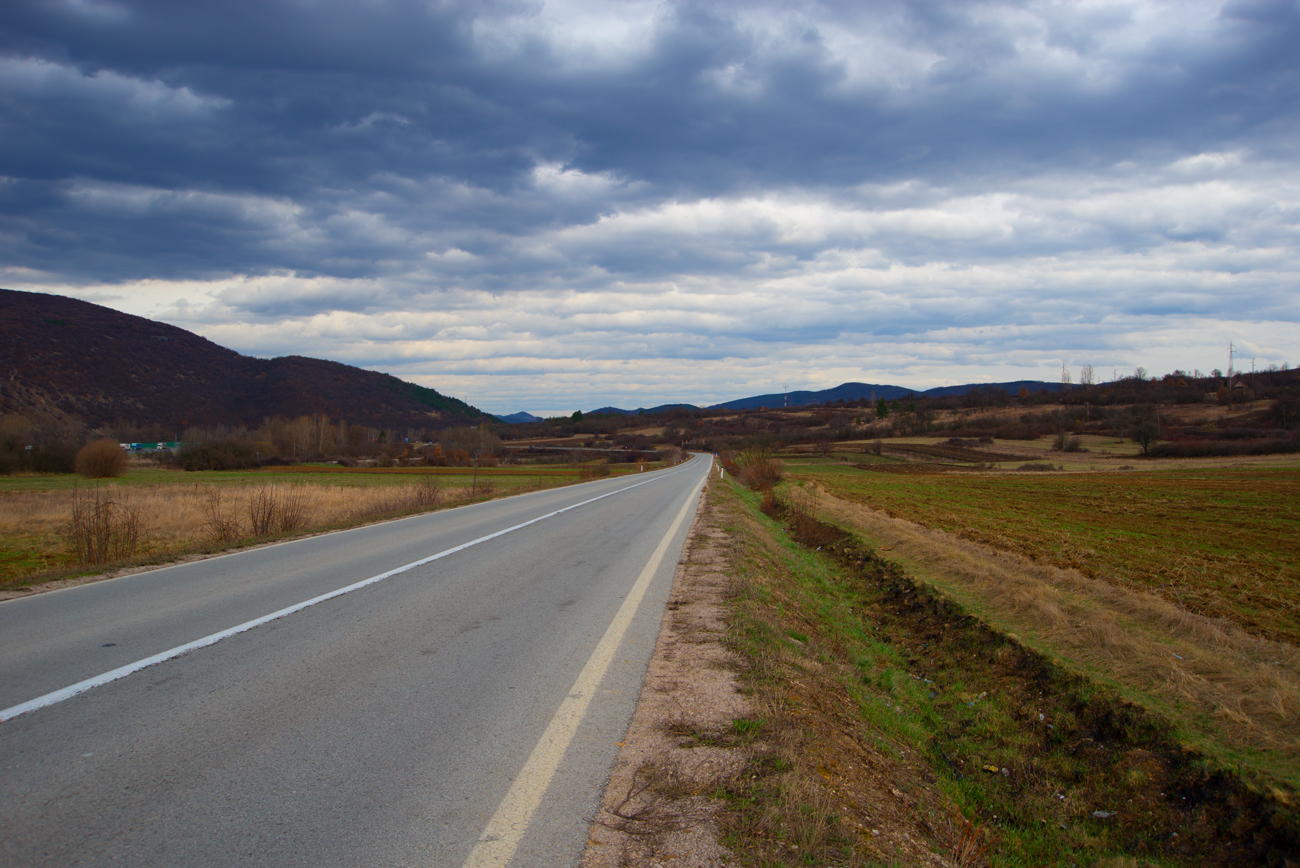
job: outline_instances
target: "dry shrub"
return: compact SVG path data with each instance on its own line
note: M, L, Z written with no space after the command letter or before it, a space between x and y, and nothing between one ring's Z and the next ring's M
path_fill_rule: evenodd
M241 527L234 498L223 494L221 488L213 486L208 489L206 499L203 503L203 511L205 519L205 529L214 541L220 543L232 543L241 536Z
M611 469L606 465L589 465L582 468L579 475L582 480L592 480L611 476Z
M79 562L86 564L102 564L131 557L139 550L143 528L143 523L139 509L118 499L113 491L96 488L92 491L74 491L71 515L66 530L66 536Z
M1065 432L1058 432L1051 447L1052 451L1056 451L1074 453L1084 451L1081 438L1077 436L1071 436Z
M414 484L366 490L355 493L358 501L352 512L352 517L361 518L397 514L419 510L431 509L443 501L444 491L433 478L424 478Z
M88 443L77 452L74 462L76 472L87 478L109 478L121 476L128 468L128 459L126 453L116 441L105 438Z
M802 544L814 548L820 548L837 542L845 536L843 531L819 520L816 515L814 506L807 497L796 496L784 505L784 517L791 537Z
M672 446L660 454L665 467L675 466L685 460L686 454L680 447Z
M253 490L250 495L248 507L251 530L254 535L261 536L289 532L303 528L310 522L311 506L307 493L299 486L286 486L266 485Z
M743 485L757 491L768 491L784 478L784 465L769 452L765 450L748 450L737 456L737 464L740 469L739 477Z
M407 492L407 501L412 508L430 508L439 504L442 499L442 491L435 480L431 478L424 478L420 482L405 487Z

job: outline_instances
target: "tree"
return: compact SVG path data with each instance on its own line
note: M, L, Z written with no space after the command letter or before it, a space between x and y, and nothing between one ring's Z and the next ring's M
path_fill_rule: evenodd
M1135 428L1132 434L1132 440L1141 447L1143 456L1148 454L1149 447L1152 442L1158 439L1159 435L1157 426L1153 421L1144 421Z
M889 408L887 403L883 397L876 402L876 415L878 419L883 419L887 417L889 413Z

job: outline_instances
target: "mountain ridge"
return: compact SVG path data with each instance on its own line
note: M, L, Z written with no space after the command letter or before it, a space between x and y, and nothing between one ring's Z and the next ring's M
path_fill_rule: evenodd
M842 400L853 401L869 398L891 400L912 397L938 397L964 394L979 389L987 388L1000 389L1014 395L1022 388L1035 392L1044 389L1055 392L1074 387L1070 384L1031 380L1017 380L998 383L972 383L919 390L894 385L847 382L828 389L813 391L800 390L787 393L773 393L742 398L709 406L707 409L750 409L807 406Z
M295 356L261 359L243 355L184 329L64 296L0 289L0 408L6 412L46 412L81 418L90 427L127 423L170 427L255 426L270 416L293 417L323 413L332 418L383 429L447 427L475 423L487 415L463 401L386 374L326 360Z

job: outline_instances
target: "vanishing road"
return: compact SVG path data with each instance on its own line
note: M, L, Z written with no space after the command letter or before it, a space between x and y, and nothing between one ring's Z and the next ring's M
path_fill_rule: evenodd
M325 535L0 603L0 865L266 866L563 866L577 864L604 783L634 707L709 461L698 456L678 468L572 486Z

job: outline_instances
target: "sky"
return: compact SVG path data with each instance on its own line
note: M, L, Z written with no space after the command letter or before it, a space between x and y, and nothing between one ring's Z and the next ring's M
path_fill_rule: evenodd
M496 412L553 413L678 402L706 405L744 396L859 381L912 387L1072 376L1090 364L1100 381L1133 373L1227 369L1232 344L1238 369L1300 362L1300 1L1042 2L542 2L7 0L0 8L0 286L72 296L177 325L251 356L310 355L388 372Z

